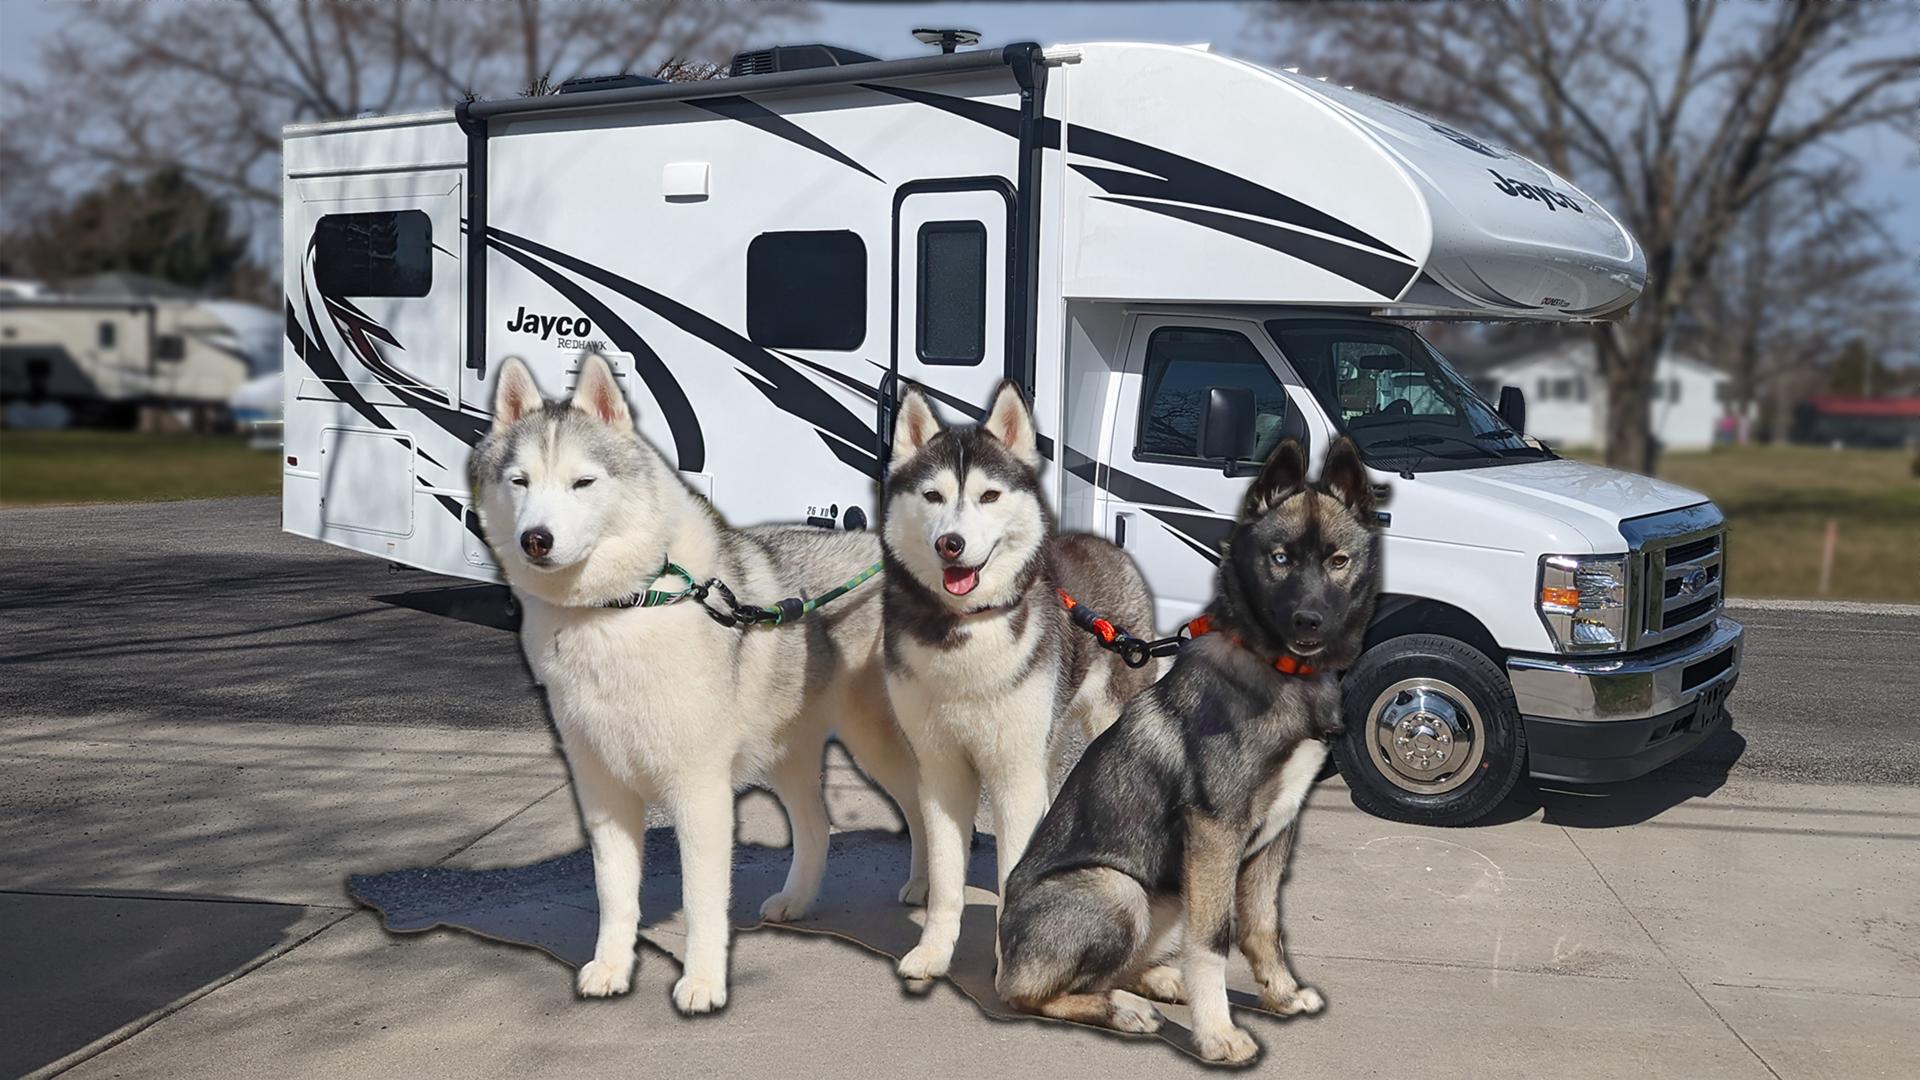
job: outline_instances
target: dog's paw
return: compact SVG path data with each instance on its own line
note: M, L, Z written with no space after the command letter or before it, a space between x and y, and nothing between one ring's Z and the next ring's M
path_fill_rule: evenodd
M694 1015L712 1012L724 1006L727 1000L727 990L724 979L686 973L676 982L672 994L675 1006L683 1014Z
M899 901L903 904L916 907L925 905L928 889L927 881L924 875L911 878L902 886L898 893Z
M950 950L942 950L923 944L917 946L906 954L899 963L897 970L901 978L909 980L926 980L946 976L951 960Z
M605 997L626 993L630 988L634 964L631 960L624 964L596 959L583 966L577 974L576 991L580 997Z
M1136 992L1152 1000L1171 1003L1182 1003L1186 999L1183 976L1177 966L1163 964L1150 968L1141 974L1136 985Z
M1261 999L1264 1007L1282 1016L1311 1015L1321 1012L1325 1006L1324 998L1317 989L1307 986L1300 986L1289 992L1276 992L1270 989L1263 991Z
M1227 1064L1242 1064L1253 1060L1260 1052L1259 1045L1247 1030L1231 1026L1215 1031L1194 1031L1194 1043L1199 1054L1206 1061Z
M1110 996L1111 1003L1110 1026L1115 1030L1128 1033L1149 1034L1157 1032L1162 1024L1162 1017L1151 1003L1131 994L1116 992Z
M764 921L779 923L789 922L802 918L807 912L812 902L811 898L802 898L783 891L768 898L761 906L760 913Z

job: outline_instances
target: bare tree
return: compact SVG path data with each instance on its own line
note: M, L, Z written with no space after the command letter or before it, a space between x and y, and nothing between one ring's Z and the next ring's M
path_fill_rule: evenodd
M1341 81L1415 105L1505 142L1597 194L1638 237L1648 255L1649 287L1625 319L1596 328L1596 347L1607 388L1607 455L1610 463L1643 471L1648 464L1649 398L1656 360L1702 283L1710 280L1735 227L1758 198L1804 164L1834 160L1837 136L1869 126L1888 125L1910 140L1920 135L1920 54L1913 49L1915 15L1905 4L1791 1L1770 5L1729 5L1702 1L1684 6L1526 3L1435 4L1384 12L1373 5L1292 5L1260 14L1287 44L1287 61L1330 72Z
M1744 416L1756 411L1762 433L1769 438L1785 437L1794 404L1823 380L1822 365L1832 360L1849 341L1863 336L1883 342L1911 332L1916 294L1901 272L1908 258L1880 226L1877 209L1852 202L1848 193L1860 188L1858 168L1843 161L1816 171L1792 170L1754 200L1730 234L1715 273L1702 283L1676 329L1676 337L1731 375L1731 401Z
M406 2L281 3L261 0L151 4L115 0L76 6L71 22L46 45L39 78L0 78L0 130L6 133L10 217L29 209L13 202L14 164L29 165L46 186L78 190L111 175L139 174L174 166L214 194L233 200L244 224L268 230L278 221L281 129L287 124L444 106L475 95L502 96L553 85L568 75L659 71L676 79L706 73L770 23L804 17L793 5L659 0L644 4L507 0L498 3Z

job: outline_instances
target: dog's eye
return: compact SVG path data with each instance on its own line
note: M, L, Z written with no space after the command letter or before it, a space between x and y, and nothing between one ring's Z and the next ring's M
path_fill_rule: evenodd
M1327 566L1335 570L1343 569L1348 566L1351 560L1349 556L1343 553L1335 553L1327 559Z
M928 490L923 493L926 502L933 504L940 504L944 502L944 497L938 490Z
M1283 551L1274 551L1271 556L1272 563L1276 566L1284 566L1288 565L1289 561L1287 554Z
M526 487L528 483L526 476L515 476L510 478L510 483L519 487Z
M579 478L573 483L572 487L577 490L591 486L595 481L595 477L588 476Z
M979 497L979 502L983 504L995 502L1001 495L1000 491L991 489L981 493Z

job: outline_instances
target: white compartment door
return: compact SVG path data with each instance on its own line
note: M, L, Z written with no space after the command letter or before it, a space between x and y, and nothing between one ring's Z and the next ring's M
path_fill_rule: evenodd
M333 362L316 361L335 370L313 372L320 380L374 388L374 400L397 398L409 407L459 409L464 338L461 213L463 172L453 170L297 180L306 241L300 264L301 295L290 298L316 334L323 335Z

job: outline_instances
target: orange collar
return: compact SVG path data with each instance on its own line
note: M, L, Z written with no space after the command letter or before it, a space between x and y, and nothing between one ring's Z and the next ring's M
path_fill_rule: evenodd
M1313 677L1319 673L1319 669L1290 653L1284 653L1272 663L1274 669L1285 675L1304 678ZM1189 638L1197 638L1213 631L1211 615L1202 614L1186 624L1184 630ZM1244 646L1243 640L1237 636L1232 639L1237 644Z

